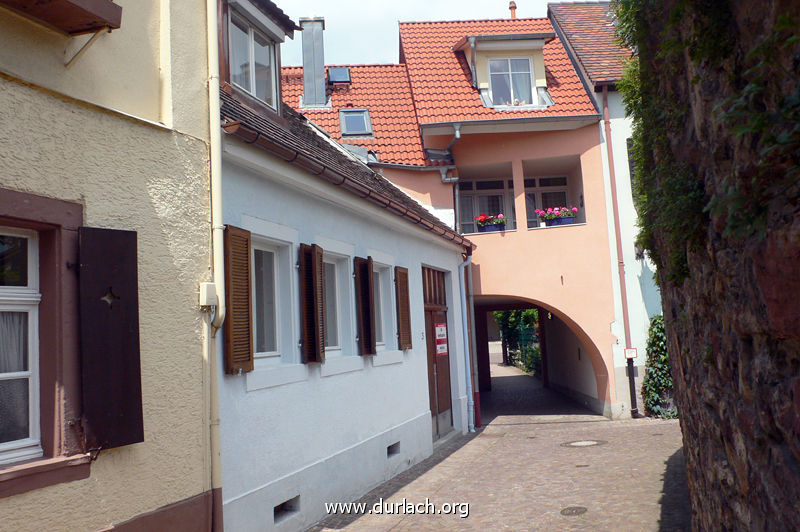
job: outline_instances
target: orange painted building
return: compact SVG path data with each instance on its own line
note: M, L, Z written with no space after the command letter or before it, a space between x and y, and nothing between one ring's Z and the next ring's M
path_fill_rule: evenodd
M469 237L477 246L472 260L477 388L490 389L486 314L491 310L537 307L544 332L543 351L545 384L614 419L631 415L631 396L620 339L619 290L615 287L614 220L604 160L605 148L601 113L549 19L512 19L400 23L400 64L283 68L283 99L435 214ZM568 225L547 226L534 211L561 206L578 209ZM502 215L506 222L502 231L483 232L474 219L481 214ZM305 96L308 84L323 81L326 97L311 103ZM636 365L644 363L643 345Z

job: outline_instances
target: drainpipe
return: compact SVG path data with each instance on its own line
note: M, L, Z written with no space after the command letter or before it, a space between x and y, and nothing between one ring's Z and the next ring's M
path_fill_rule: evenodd
M603 113L607 150L614 222L615 230L616 250L618 262L618 271L623 318L625 341L626 350L631 348L631 340L625 272L621 233L619 211L611 135L610 115L608 104L608 86L604 84L602 88L603 102ZM627 359L628 374L631 403L631 417L639 417L635 388L634 367L632 359Z
M459 180L458 176L447 177L448 168L440 168L442 183L453 183L454 207L454 229L456 232L461 233L461 228L459 212L459 200L460 194L458 184Z
M477 381L478 374L477 359L477 346L475 330L474 301L474 297L472 277L472 272L471 268L466 268L467 276L467 285L469 288L469 296L468 307L469 317L473 333L471 337L472 367L471 367L473 383ZM475 410L475 424L478 428L482 426L481 419L481 408L479 388L473 386L473 391ZM470 249L470 256L472 250Z
M218 8L217 0L206 0L207 23L208 101L209 122L211 211L213 275L217 297L216 308L213 318L208 320L206 334L208 339L207 364L209 373L208 390L209 397L208 408L210 459L210 477L212 492L212 521L220 531L222 526L221 475L221 459L218 378L217 343L214 339L225 318L226 311L225 300L224 265L224 225L222 219L222 195L220 102L219 97L220 84L219 75Z
M469 319L467 311L467 298L465 280L465 269L470 267L472 259L472 250L470 246L467 250L467 257L465 261L459 265L459 279L461 302L462 325L464 346L464 356L468 413L468 424L469 432L475 432L475 417L471 363L470 350L468 346L471 345L469 331Z

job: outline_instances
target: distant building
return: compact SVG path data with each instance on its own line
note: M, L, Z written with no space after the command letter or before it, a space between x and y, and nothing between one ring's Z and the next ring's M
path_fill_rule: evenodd
M472 267L480 389L490 389L486 314L491 310L538 307L543 327L544 379L549 386L612 418L630 416L631 401L624 348L636 348L635 368L643 366L648 314L657 312L658 301L646 261L636 261L633 242L635 216L629 186L624 139L616 144L617 189L625 191L627 197L617 203L626 271L627 306L630 334L626 336L616 262L615 218L605 148L601 108L576 68L567 48L549 19L518 19L401 23L399 65L336 65L325 68L318 60L282 70L285 100L360 156L365 162L478 245ZM566 225L549 226L535 211L566 206L574 216ZM481 227L479 215L502 216L506 224ZM302 95L307 85L321 86L314 102ZM643 372L634 369L638 388ZM321 30L307 36L321 41Z

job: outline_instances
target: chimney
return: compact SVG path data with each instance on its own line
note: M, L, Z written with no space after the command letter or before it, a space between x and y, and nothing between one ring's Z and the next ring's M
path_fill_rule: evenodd
M323 44L324 18L320 17L300 18L300 26L302 30L302 47L303 83L304 88L303 99L303 106L323 106L327 104Z
M515 1L514 2L513 0L509 2L509 7L511 15L511 19L516 19L516 9L517 7Z

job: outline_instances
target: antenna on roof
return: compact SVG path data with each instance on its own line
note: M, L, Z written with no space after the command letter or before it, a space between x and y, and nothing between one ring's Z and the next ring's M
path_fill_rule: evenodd
M511 15L511 19L516 19L516 10L517 6L515 2L513 0L509 2L509 8Z

